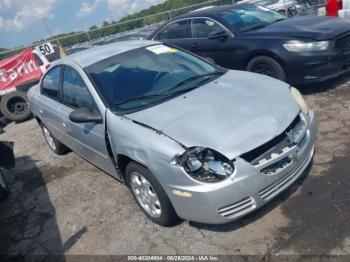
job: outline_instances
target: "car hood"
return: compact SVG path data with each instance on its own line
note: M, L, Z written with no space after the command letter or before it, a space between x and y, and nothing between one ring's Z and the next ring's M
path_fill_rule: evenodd
M275 23L260 29L251 31L244 34L246 36L254 36L281 37L285 37L308 38L318 40L328 40L333 39L340 35L345 33L350 32L350 22L345 19L336 18L332 17L324 17L310 16L308 17L301 17L289 18Z
M197 89L158 105L138 112L127 115L128 118L161 132L187 147L200 146L211 148L223 154L232 159L259 146L275 137L283 132L294 119L300 110L298 105L292 96L286 83L264 76L241 71L228 71L225 75Z

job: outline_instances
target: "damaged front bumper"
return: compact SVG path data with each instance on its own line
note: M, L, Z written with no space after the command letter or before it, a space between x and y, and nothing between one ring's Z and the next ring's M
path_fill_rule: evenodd
M266 160L262 160L257 163L250 162L241 158L237 158L235 162L235 173L229 178L224 181L211 184L191 181L188 185L183 182L183 177L190 179L182 167L167 165L157 167L159 172L163 168L163 172L167 175L161 179L167 193L179 217L184 219L203 223L214 224L220 224L229 222L239 218L257 209L267 203L296 181L303 173L313 158L317 126L314 113L311 110L308 116L301 115L304 121L305 125L300 141L292 146L283 149L280 154L272 154L271 159Z

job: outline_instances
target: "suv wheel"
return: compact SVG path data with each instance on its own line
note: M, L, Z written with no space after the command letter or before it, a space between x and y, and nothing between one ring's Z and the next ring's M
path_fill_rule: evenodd
M126 182L133 196L137 203L146 215L154 222L162 226L171 226L177 224L180 220L177 215L170 201L161 185L151 173L148 169L134 162L130 162L126 169Z

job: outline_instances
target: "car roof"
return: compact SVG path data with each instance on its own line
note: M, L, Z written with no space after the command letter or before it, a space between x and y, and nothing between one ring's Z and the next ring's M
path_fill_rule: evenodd
M133 40L129 41L119 42L94 47L85 50L68 56L59 60L54 64L59 64L65 61L69 60L74 62L78 64L83 68L110 57L116 55L129 51L140 48L156 44L160 44L160 42L147 40Z
M232 4L216 6L205 8L201 8L177 17L176 17L171 20L177 20L183 18L187 18L201 16L214 16L224 11L235 8L235 9L240 7L243 6L252 5L247 3L243 3L241 4Z

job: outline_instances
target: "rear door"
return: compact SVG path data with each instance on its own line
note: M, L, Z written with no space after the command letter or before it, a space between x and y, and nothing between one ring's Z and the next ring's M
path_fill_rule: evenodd
M177 21L171 22L161 29L159 33L154 37L155 40L170 44L189 50L190 46L191 46L192 42L190 30L190 19L183 19Z
M62 77L62 66L55 66L48 71L41 82L41 94L39 104L39 112L40 118L47 128L49 129L53 136L64 143L65 138L64 135L64 131L62 127L61 109L60 98L60 89Z
M62 122L61 124L65 130L67 144L71 149L92 163L113 176L117 176L116 169L109 155L107 148L105 137L105 123L75 123L69 120L70 113L79 108L86 108L92 111L99 111L99 110L91 94L88 89L87 85L80 74L73 67L66 65L63 70L62 91L62 101ZM101 115L105 113L100 111Z

